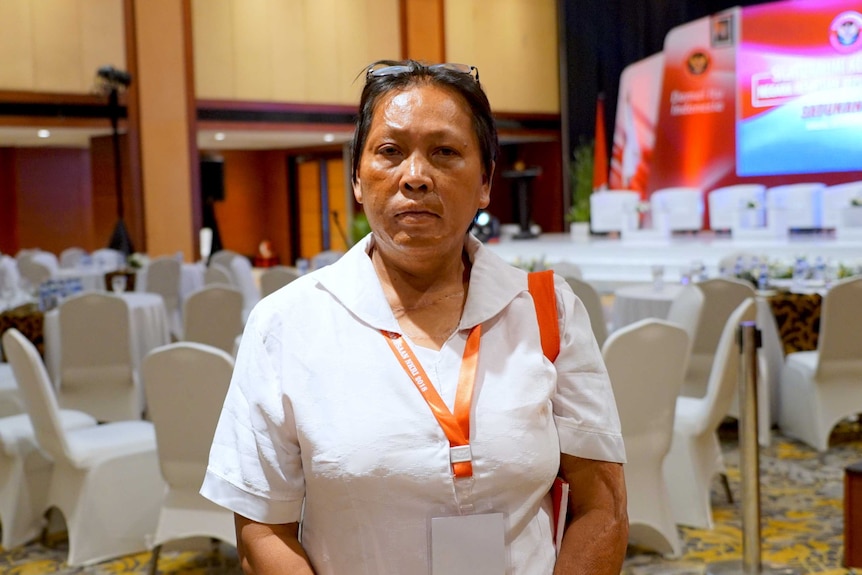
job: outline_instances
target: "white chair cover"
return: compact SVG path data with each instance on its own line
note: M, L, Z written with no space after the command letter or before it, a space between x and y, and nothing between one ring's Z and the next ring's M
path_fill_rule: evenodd
M639 192L631 190L606 190L590 194L590 223L591 231L598 233L611 232L621 232L630 224L627 219L637 219L636 209L641 197Z
M191 295L184 303L183 317L184 321L183 340L207 344L218 348L229 354L232 353L236 337L242 333L243 325L243 295L237 288L225 285L208 285Z
M768 221L775 220L774 224L786 230L795 229L817 229L822 227L822 202L821 197L822 191L826 186L822 183L797 183L771 187L766 190L767 216Z
M695 284L704 294L703 312L698 323L697 331L693 340L689 365L681 394L690 397L703 397L706 391L718 345L729 316L743 302L749 298L754 298L756 293L751 283L733 278L714 278Z
M59 262L60 268L69 269L77 267L80 264L82 259L87 255L87 251L80 247L70 247L63 250L60 255Z
M593 333L600 349L608 338L608 328L607 321L601 299L596 289L589 282L572 277L564 277L565 280L584 305L588 313Z
M677 556L681 553L681 543L674 520L667 485L663 472L663 463L670 448L673 432L677 395L682 384L689 344L687 335L683 329L663 320L644 319L624 327L610 335L602 351L616 398L627 455L625 474L628 495L629 541L666 555Z
M800 440L822 452L827 450L831 431L840 420L862 412L862 277L840 280L823 297L817 350L791 353L786 356L781 379L779 426L786 435Z
M857 198L862 199L862 181L853 182L824 187L821 192L822 216L823 220L822 227L828 229L837 229L843 226L843 210L851 205L852 201Z
M284 266L275 266L265 270L261 275L260 279L261 287L261 297L265 297L281 288L300 276L299 272L296 268Z
M129 308L124 299L113 294L100 292L88 292L66 299L59 308L61 350L58 393L59 403L65 408L76 409L90 413L100 421L114 421L141 419L144 410L143 393L133 366L131 347Z
M731 230L739 225L740 210L746 207L750 202L757 206L765 212L765 186L761 184L737 184L714 189L708 193L707 199L709 210L709 227L713 230Z
M66 562L72 568L146 550L147 538L155 529L159 505L165 487L159 472L153 423L141 421L127 421L67 429L63 423L64 417L59 409L45 369L34 346L16 330L8 330L3 336L3 343L13 364L33 426L38 447L54 462L44 508L54 507L63 514L68 531L69 549Z
M151 573L155 571L161 546L167 541L202 536L216 538L235 546L236 540L233 512L213 503L199 494L207 467L212 440L233 370L233 358L219 349L199 343L179 342L153 350L147 357L142 367L142 376L148 404L148 413L155 427L161 473L168 487L161 504L158 523L152 540L153 548Z
M652 219L654 228L659 230L680 231L700 231L703 227L704 206L703 193L699 188L687 187L675 187L656 190L650 196Z
M673 440L664 464L664 473L669 489L675 521L680 524L709 529L713 527L712 512L710 498L712 479L716 474L726 472L717 433L718 426L728 412L737 388L739 353L736 343L737 328L741 322L756 320L756 308L754 298L749 298L738 306L728 318L721 334L705 395L699 398L681 396L677 398Z
M174 257L167 256L154 259L147 265L145 290L162 296L171 327L171 331L177 339L182 335L182 324L180 294L181 276L181 263Z

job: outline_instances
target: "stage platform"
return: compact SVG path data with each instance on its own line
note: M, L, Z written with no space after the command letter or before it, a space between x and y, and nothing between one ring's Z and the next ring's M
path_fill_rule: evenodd
M827 233L806 233L792 234L783 239L734 239L727 235L702 232L697 234L679 235L661 239L624 239L596 235L585 238L574 238L569 234L544 234L532 239L505 239L485 244L508 262L544 262L549 265L566 260L581 267L584 279L593 284L600 292L609 293L621 285L652 281L652 265L664 265L666 282L678 282L682 271L690 269L693 261L698 260L704 263L708 277L718 277L719 263L723 257L743 253L765 258L770 262L791 264L797 256L805 256L811 263L818 257L840 264L857 266L862 263L862 240L840 240Z

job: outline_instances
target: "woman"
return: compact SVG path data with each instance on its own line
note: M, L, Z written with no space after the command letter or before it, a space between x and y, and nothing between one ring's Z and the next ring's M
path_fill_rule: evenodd
M585 309L563 281L556 286L561 352L553 364L543 356L535 310L524 272L501 261L467 233L476 211L488 205L498 139L491 111L474 67L383 61L368 67L354 139L353 186L373 232L334 264L302 277L259 303L251 314L239 350L233 381L216 434L202 494L235 512L239 553L246 573L390 574L453 573L465 565L498 565L498 571L515 574L619 573L628 535L622 465L624 453L613 395ZM570 520L558 559L552 543L549 489L559 471L571 483ZM455 556L464 560L457 568L445 563Z

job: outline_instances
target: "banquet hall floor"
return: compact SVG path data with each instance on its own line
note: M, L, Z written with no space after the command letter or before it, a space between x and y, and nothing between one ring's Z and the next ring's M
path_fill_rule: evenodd
M796 567L800 572L833 575L853 573L842 567L843 549L843 482L845 466L862 460L862 425L848 422L835 429L829 451L821 454L799 443L777 435L771 446L760 451L761 482L762 542L763 560ZM735 424L722 426L721 437L735 503L729 504L718 480L714 483L712 497L716 525L713 530L679 527L683 543L683 555L677 559L667 559L643 549L630 547L622 575L703 575L710 562L742 558L742 545L737 437ZM70 568L65 565L66 543L61 534L52 538L47 547L39 543L0 552L0 573L12 575L70 574L89 575L127 574L136 575L148 573L150 554L145 552L83 568ZM223 543L214 554L206 541L186 540L166 545L159 562L159 573L191 575L240 573L234 549Z

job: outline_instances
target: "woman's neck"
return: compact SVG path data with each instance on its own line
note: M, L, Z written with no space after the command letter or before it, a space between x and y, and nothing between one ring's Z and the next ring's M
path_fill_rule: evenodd
M403 332L419 345L439 350L442 346L457 329L466 299L471 265L466 253L462 252L461 258L453 258L436 266L430 265L417 272L415 268L408 270L387 259L378 249L372 248L371 259L391 309Z

